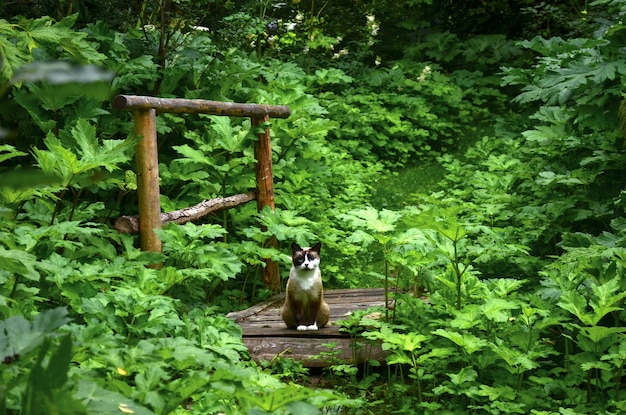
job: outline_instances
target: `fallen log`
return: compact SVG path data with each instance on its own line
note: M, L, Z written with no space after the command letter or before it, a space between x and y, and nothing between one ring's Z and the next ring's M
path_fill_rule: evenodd
M252 191L243 194L239 194L228 197L205 200L194 206L166 213L161 213L160 217L162 225L171 222L181 224L199 219L212 213L218 211L241 205L256 199L256 192ZM115 221L114 228L122 233L135 234L139 233L139 219L138 215L132 216L125 215L120 217Z

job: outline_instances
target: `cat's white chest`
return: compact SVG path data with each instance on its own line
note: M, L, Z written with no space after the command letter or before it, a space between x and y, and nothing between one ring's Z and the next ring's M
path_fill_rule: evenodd
M304 290L309 290L314 286L315 282L321 280L321 273L318 267L313 270L301 270L293 269L292 272L300 287Z

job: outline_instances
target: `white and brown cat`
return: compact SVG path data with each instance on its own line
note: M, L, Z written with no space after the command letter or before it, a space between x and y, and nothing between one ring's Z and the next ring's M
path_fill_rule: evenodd
M292 242L292 265L286 291L286 297L282 312L282 317L288 328L295 328L299 330L317 330L327 325L329 320L330 310L328 304L324 301L323 288L320 267L320 257L321 243L316 244L309 248L303 248Z

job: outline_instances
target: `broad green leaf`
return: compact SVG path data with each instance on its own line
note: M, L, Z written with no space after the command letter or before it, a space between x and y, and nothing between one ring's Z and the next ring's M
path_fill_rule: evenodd
M484 316L489 319L498 322L506 322L510 318L511 314L509 310L513 310L519 308L519 305L511 301L502 299L495 298L491 298L481 305L480 309Z
M616 305L623 299L626 298L626 291L623 291L621 287L621 277L618 276L602 284L595 284L591 286L593 295L589 302L594 312L591 326L599 323L601 319L611 312L623 310L623 308Z
M20 275L32 281L38 281L40 276L34 267L37 263L37 258L33 255L21 250L7 250L0 246L0 268L11 273Z
M371 232L384 233L394 231L396 222L400 219L401 213L385 209L379 211L372 207L368 207L361 209L355 209L350 211L346 214L339 215L340 218L350 223L357 228L362 228Z
M3 35L0 35L0 84L4 85L7 84L12 77L16 69L32 58L26 49L15 45L9 38ZM13 32L14 30L10 24L5 19L0 19L0 26L1 32Z
M597 343L609 336L620 333L626 333L626 327L612 327L596 326L591 327L583 327L580 329L580 333L592 341L592 342Z
M556 304L560 307L578 317L581 322L586 325L590 326L594 325L593 322L593 316L587 312L587 302L585 298L576 291L569 291L562 294L560 301Z
M385 361L386 361L387 364L392 365L396 364L405 365L412 365L413 363L412 359L410 358L406 352L402 351L394 351L391 356L387 357Z
M467 383L472 383L478 378L478 374L475 370L470 367L463 367L461 371L455 374L447 374L453 384L459 386L463 385Z
M33 97L33 93L25 89L21 89L14 92L14 100L27 111L30 116L40 129L43 132L47 134L52 131L57 124L57 121L53 119L50 113L44 109L40 100Z
M368 233L364 231L359 229L352 233L346 240L348 243L362 244L366 246L374 242L376 242L376 238Z
M471 304L464 307L460 310L454 310L455 318L450 322L450 326L454 328L463 329L468 329L476 326L481 324L483 314L479 305L475 304Z
M53 389L61 388L67 381L68 377L68 372L73 355L72 354L72 342L70 334L64 334L61 338L60 342L56 349L52 354L45 370L45 381L48 386Z
M25 156L28 154L27 153L17 150L14 146L6 144L4 145L0 145L0 163L12 158L21 156Z
M155 415L153 412L140 405L131 399L120 393L107 390L88 379L81 379L78 383L78 389L75 396L88 408L89 413L107 415L135 414L136 415Z
M538 367L538 363L532 359L529 355L520 350L508 347L503 340L497 338L494 343L490 343L489 345L494 353L504 360L510 368L509 371L512 373L521 373Z
M0 358L16 355L25 355L42 344L45 339L59 328L68 322L67 311L64 307L43 311L35 316L32 323L20 316L14 316L0 322Z
M466 353L471 354L480 350L489 344L487 341L476 336L471 334L463 334L442 329L438 329L434 331L433 330L433 334L446 338L450 340L462 348Z
M214 161L204 152L200 150L193 148L186 144L179 146L173 146L173 149L177 151L181 155L185 157L185 159L177 159L183 163L195 162L203 165L212 165Z
M598 369L610 372L614 369L611 365L605 362L595 361L593 362L586 362L581 364L581 369L586 372L593 369Z
M479 395L488 397L489 401L495 401L501 398L508 401L512 401L516 398L518 394L515 389L508 386L503 386L493 387L483 384L479 386L480 390Z

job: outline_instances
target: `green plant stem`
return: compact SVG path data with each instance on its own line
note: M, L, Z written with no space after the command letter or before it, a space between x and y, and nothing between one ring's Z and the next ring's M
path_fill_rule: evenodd
M72 188L73 197L73 201L71 211L69 216L69 220L72 221L81 195L84 188L80 188L77 192L76 190Z
M569 373L571 369L570 350L570 343L569 339L565 336L565 346L564 344L565 352L565 361L566 371Z
M615 389L614 396L617 397L619 396L619 392L622 384L621 379L623 374L623 370L624 362L622 362L622 363L619 367L615 375Z
M20 280L20 276L17 274L15 274L15 279L10 295L9 293L9 298L13 298L17 290L18 285Z
M245 293L245 289L249 279L250 274L252 271L253 267L248 267L243 283L241 290L239 302L239 305L243 304Z
M400 273L399 270L396 276L396 280L394 288L394 306L392 316L392 322L395 322L396 317L397 303L397 295L399 288L400 277Z
M310 75L311 71L311 46L313 35L314 13L315 0L311 0L311 6L309 24L308 42L307 55L307 75Z
M453 241L454 253L453 267L457 278L456 284L457 286L457 308L459 311L462 307L462 284L461 279L462 275L459 269L458 262L458 255L457 240Z
M385 306L385 317L387 321L389 318L389 272L388 274L389 263L386 259L385 261L385 282L384 286Z
M61 202L67 191L67 187L60 192L60 193L55 204L55 208L52 214L52 216L49 225L53 225L57 216L60 212L61 208Z
M419 366L415 357L415 353L411 352L411 358L414 371L415 369L415 374L417 382L417 386L418 400L420 403L423 402L422 397L422 388L421 379L419 376Z

